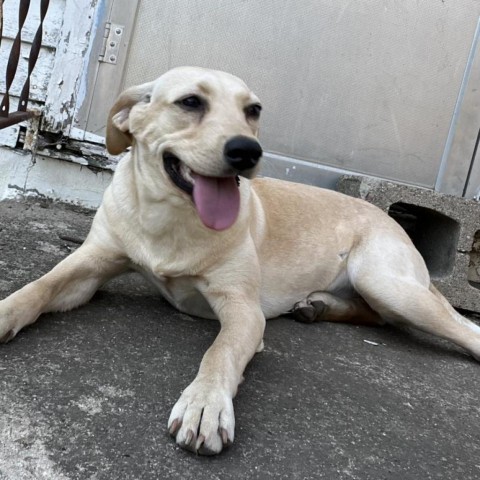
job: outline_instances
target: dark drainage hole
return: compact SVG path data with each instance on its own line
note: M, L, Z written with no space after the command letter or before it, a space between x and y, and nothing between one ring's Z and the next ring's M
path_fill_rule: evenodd
M399 202L391 205L389 209L388 214L398 222L405 230L424 259L428 269L432 278L441 278L447 276L452 272L455 262L455 258L460 228L459 223L445 215L430 209L414 205Z
M471 251L470 252L470 257L468 273L468 282L474 287L480 289L480 229L475 233Z

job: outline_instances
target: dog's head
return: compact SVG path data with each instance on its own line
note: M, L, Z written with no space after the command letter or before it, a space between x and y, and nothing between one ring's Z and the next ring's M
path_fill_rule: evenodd
M112 108L108 119L106 140L108 151L113 154L119 154L134 143L138 144L148 160L157 166L156 172L175 193L192 200L203 223L210 228L221 230L228 228L236 221L240 205L239 175L250 178L255 175L262 150L256 138L261 107L258 99L239 78L223 72L192 67L181 67L169 71L155 81L131 88L122 93Z

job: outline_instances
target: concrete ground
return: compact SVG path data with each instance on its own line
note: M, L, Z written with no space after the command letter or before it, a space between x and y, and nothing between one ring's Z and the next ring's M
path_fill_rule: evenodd
M182 315L163 301L139 276L129 275L106 285L88 305L69 313L49 314L17 336L16 340L0 347L0 480L46 479L50 480L79 479L333 479L480 479L480 366L456 347L421 333L391 328L372 328L330 324L303 325L284 317L267 322L264 352L254 357L234 403L237 423L235 445L217 457L199 457L179 449L165 430L169 412L183 388L194 378L200 359L218 332L218 323ZM0 293L4 296L44 273L79 245L72 240L85 237L93 214L51 204L0 202Z

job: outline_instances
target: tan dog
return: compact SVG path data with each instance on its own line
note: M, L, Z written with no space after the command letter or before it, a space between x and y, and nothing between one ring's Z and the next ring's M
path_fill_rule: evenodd
M171 70L156 81L126 90L113 107L108 121L107 148L116 155L131 146L131 152L121 160L84 244L49 273L0 302L0 338L7 342L44 312L68 310L87 302L101 285L114 276L137 269L156 284L167 300L181 311L204 317L218 317L222 329L200 364L198 375L182 394L172 412L167 426L179 445L203 454L217 453L234 438L233 400L247 363L261 347L266 318L294 311L300 319L368 322L399 321L453 341L480 359L480 328L457 313L431 284L424 262L401 227L379 209L365 202L331 191L269 179L252 180L262 152L256 139L260 109L259 100L240 79L222 72L186 67Z

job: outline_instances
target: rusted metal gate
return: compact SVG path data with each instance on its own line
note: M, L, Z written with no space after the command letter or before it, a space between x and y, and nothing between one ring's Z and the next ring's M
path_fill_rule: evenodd
M22 88L18 104L18 110L15 112L10 112L10 98L9 91L16 74L20 57L21 41L21 34L30 6L30 0L20 0L19 9L19 28L11 49L7 66L6 75L6 90L0 108L0 129L19 123L35 115L35 112L27 110L30 91L30 77L37 61L42 41L43 29L43 22L49 6L49 0L41 0L40 7L40 22L32 43L29 55L27 77ZM4 0L2 0L0 6L0 43L3 32L3 6Z

